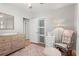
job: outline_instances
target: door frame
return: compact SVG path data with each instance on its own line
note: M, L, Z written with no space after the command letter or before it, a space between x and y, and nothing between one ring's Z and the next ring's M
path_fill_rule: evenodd
M27 22L26 24L27 20L29 25L29 19L28 18L24 18L23 16L23 32L25 35L25 39L27 39L26 36L27 35L26 30L26 26ZM28 32L28 40L29 38L29 30ZM25 26L24 27L24 25L25 25ZM28 25L28 27L29 27L29 26Z

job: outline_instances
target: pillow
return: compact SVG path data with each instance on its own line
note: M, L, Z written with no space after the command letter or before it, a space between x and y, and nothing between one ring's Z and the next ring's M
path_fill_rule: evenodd
M63 36L62 40L62 44L63 43L67 44L71 42L71 37L65 36Z
M66 43L67 44L71 42L71 40L73 32L72 30L64 30L62 38L62 43Z

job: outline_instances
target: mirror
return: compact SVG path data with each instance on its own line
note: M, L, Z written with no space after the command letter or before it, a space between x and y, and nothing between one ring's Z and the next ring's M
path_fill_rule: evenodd
M14 27L14 16L3 13L0 13L0 30L9 30L10 29L11 30L12 29L13 31Z

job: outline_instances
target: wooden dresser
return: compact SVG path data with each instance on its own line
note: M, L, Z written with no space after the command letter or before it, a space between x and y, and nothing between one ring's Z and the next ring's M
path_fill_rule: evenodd
M19 34L15 35L11 35L5 36L0 36L0 56L8 55L9 54L17 50L25 47L25 42L24 35L22 34L17 35Z

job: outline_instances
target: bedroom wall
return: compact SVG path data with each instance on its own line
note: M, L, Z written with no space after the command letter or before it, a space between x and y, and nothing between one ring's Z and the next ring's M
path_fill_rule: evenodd
M33 42L38 43L38 22L39 18L34 18L30 20L29 25L29 39Z
M26 17L26 15L24 11L22 11L14 6L12 6L8 4L4 3L5 4L0 4L0 12L8 14L14 16L14 30L0 30L0 35L1 33L14 32L23 33L23 17Z
M56 9L58 10L54 10L53 9L52 14L53 15L49 16L50 21L52 24L53 28L51 28L51 30L55 27L56 27L57 24L61 24L64 28L69 29L76 30L74 27L74 14L75 8L75 4L67 6L66 6L62 8Z

